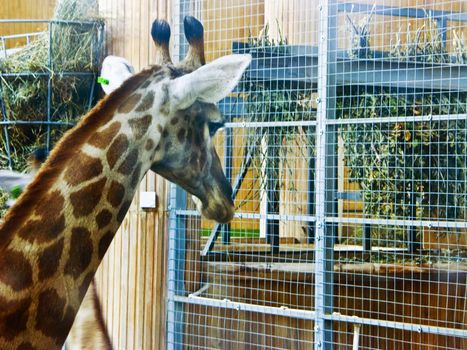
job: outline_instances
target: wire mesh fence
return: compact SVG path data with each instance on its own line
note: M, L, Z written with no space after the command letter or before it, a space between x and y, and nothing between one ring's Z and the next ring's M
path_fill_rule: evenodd
M187 194L173 186L170 201L170 223L168 348L253 349L257 348L290 349L330 348L377 349L464 349L467 344L466 312L467 238L466 204L467 182L467 42L467 8L463 1L439 1L435 3L412 1L251 1L182 0L174 2L173 21L175 51L182 59L187 49L183 35L183 16L190 14L204 23L207 60L233 53L250 53L254 59L236 91L218 105L229 121L216 138L217 149L234 190L236 216L229 225L220 225L201 219Z
M0 20L2 30L8 31L9 27L28 28L39 28L35 32L10 35L0 35L0 125L2 129L0 141L0 167L23 171L29 154L36 148L43 147L49 150L65 131L75 124L79 118L89 110L95 101L96 93L96 79L104 48L104 26L102 21L66 20L31 20L14 19L10 20ZM76 18L80 12L65 6L72 6L66 4L62 11L58 10L57 14L67 15L66 11L72 11L67 17Z

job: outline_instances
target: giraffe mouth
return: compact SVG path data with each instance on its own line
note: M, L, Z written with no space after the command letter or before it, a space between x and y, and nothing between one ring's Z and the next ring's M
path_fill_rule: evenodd
M195 204L198 211L206 218L210 220L213 220L219 223L228 223L233 219L235 212L233 201L211 201L206 203L202 201L197 197L193 195L192 198Z

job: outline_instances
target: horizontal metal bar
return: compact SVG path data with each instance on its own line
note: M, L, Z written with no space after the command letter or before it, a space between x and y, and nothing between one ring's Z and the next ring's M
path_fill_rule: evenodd
M443 221L421 220L386 219L382 218L377 219L363 218L354 218L344 217L340 218L336 217L326 217L324 222L331 223L364 224L369 224L379 226L383 225L386 226L400 226L409 227L413 226L418 227L441 228L467 228L467 222L455 221ZM264 219L286 221L292 221L315 222L317 218L313 216L299 215L277 214L268 214L248 213L236 212L233 218L252 219ZM175 211L176 216L195 216L199 217L201 216L197 210L186 210L180 209Z
M416 8L393 7L381 5L375 5L356 3L338 3L338 11L342 12L361 13L372 13L376 15L416 18L435 18L446 19L450 21L467 22L467 13L435 10L428 10Z
M301 126L305 127L312 126L316 126L318 122L314 121L267 121L263 122L230 122L225 124L225 127L232 128L257 128L278 127L294 127Z
M186 297L174 295L169 301L195 305L200 305L240 311L255 312L271 315L315 321L316 312L312 310L306 310L294 309L283 306L277 307L258 305L232 301L226 299L222 300L198 296L193 294ZM411 332L435 334L441 335L458 337L463 338L467 337L467 331L465 330L444 327L430 326L418 324L373 319L342 315L337 313L323 315L323 319L354 324L368 325L380 327L405 330Z
M174 295L173 301L182 303L198 305L202 305L210 307L215 307L240 311L255 312L286 317L303 319L308 320L314 320L315 316L315 312L311 310L305 310L293 309L286 307L275 307L251 304L240 302L231 301L227 299L222 300L191 295L187 297Z
M190 294L189 293L189 297L194 297L199 296L205 292L210 288L210 284L208 283L205 284L205 285L195 292Z
M232 47L233 53L249 53L257 56L262 55L277 56L277 46L273 46L255 47L243 42L233 42ZM280 45L281 57L314 56L318 56L318 47L306 45ZM394 61L395 59L388 51L372 50L371 53L373 59L389 61ZM339 49L335 51L338 60L353 58L349 54L348 50ZM457 60L454 55L450 55L450 63L456 64Z
M352 85L378 86L392 88L400 91L405 89L422 90L426 92L435 90L452 91L467 91L467 65L451 64L440 64L421 62L401 61L393 59L378 59L338 59L336 64L334 77L337 85L347 86ZM254 56L246 75L251 79L262 81L271 81L292 82L316 85L318 80L318 56L282 56L275 54L266 56Z
M45 125L66 126L74 126L77 124L75 123L68 122L50 121L41 121L37 120L31 121L21 120L7 121L9 120L5 121L0 121L0 125Z
M46 33L44 32L35 32L33 33L26 33L20 34L4 35L0 36L0 39L6 39L4 40L13 39L22 38L34 36L38 36Z
M234 218L253 219L266 219L270 220L291 221L316 222L316 218L313 216L299 215L277 214L269 214L245 213L238 212L234 214ZM174 211L177 216L196 216L200 217L201 216L199 212L195 210L189 210L179 209Z
M463 229L467 228L467 222L455 221L442 221L420 220L385 219L383 218L376 219L364 218L332 217L328 217L324 220L328 223L336 223L359 224L364 224L391 226L416 227L443 228L450 228Z
M375 319L363 318L355 316L347 316L337 313L327 314L323 316L326 319L334 321L343 322L354 324L368 325L387 328L396 329L419 333L426 333L433 334L463 338L467 338L467 330L443 327L433 326L418 324L389 321Z
M76 21L51 19L0 19L0 24L17 23L43 23L62 24L79 25L90 26L101 25L101 21Z
M52 72L29 72L7 73L0 73L0 77L7 77L5 78L11 77L15 78L16 77L36 77L40 76L41 77L58 76L59 78L63 76L92 76L98 74L95 72L90 71L88 72L81 72L65 71L59 72L61 71L54 71Z
M337 192L335 198L335 199L339 200L353 200L358 201L362 199L361 192L359 191L355 191L351 192Z
M333 120L327 119L326 122L327 125L343 125L366 124L398 123L422 122L441 121L450 121L467 120L467 113L462 114L456 114L436 115L414 116L395 117L371 118L340 119L335 119Z

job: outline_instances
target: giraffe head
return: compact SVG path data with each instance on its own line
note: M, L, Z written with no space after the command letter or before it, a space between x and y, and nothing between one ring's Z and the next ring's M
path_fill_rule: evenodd
M159 143L156 148L151 169L171 181L177 184L199 199L198 208L206 218L224 223L232 219L234 212L232 197L232 189L223 172L220 160L213 145L213 138L217 130L223 127L225 121L216 104L234 89L252 59L249 55L233 55L223 57L205 65L203 37L203 28L200 22L188 16L185 20L185 34L190 45L187 57L177 65L172 65L168 49L170 30L168 23L161 21L155 21L152 28L152 34L157 50L157 61L172 72L171 79L165 82L162 89L167 95L167 101L161 111L166 121Z

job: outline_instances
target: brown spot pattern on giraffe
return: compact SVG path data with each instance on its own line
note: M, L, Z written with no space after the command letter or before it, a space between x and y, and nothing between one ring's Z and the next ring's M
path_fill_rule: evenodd
M171 124L174 125L178 123L179 119L178 117L174 117L171 121Z
M47 289L40 294L38 300L35 328L40 331L45 335L54 339L54 340L57 345L61 345L65 339L72 324L74 319L75 313L72 308L68 306L65 310L66 300L60 297L55 289Z
M39 220L39 219L30 220L25 223L18 233L20 237L30 242L34 242L36 241L40 243L49 241L57 238L58 235L64 230L65 226L65 218L64 213L58 216L50 215Z
M70 248L68 260L65 266L65 273L71 276L76 279L86 270L89 265L91 261L93 249L93 245L90 232L86 228L82 227L72 228L72 233L70 243Z
M134 109L136 105L141 99L142 95L138 93L135 93L128 97L118 109L119 114L120 113L124 113L125 114L130 112Z
M31 286L32 284L32 268L30 262L25 258L23 254L9 249L6 249L1 253L0 258L0 281L9 286L15 291L21 291Z
M109 189L107 197L107 201L114 207L118 207L121 203L124 197L125 193L125 189L123 185L115 181L112 181L112 182Z
M96 222L99 230L103 228L109 224L112 218L112 214L109 210L105 209L103 209L98 213L96 217Z
M30 342L24 342L20 344L17 348L17 350L37 350L37 348L33 346Z
M178 131L177 136L177 138L179 142L179 143L183 144L185 141L186 133L186 129L182 128Z
M88 185L80 190L75 192L70 195L70 201L72 205L73 209L73 215L77 218L89 215L97 205L102 195L106 181L106 179L104 178Z
M194 144L199 147L202 145L203 141L203 140L200 133L195 133L194 136Z
M79 299L81 300L83 299L85 295L94 276L95 272L94 271L90 271L85 277L79 288Z
M63 211L64 202L64 198L58 190L43 195L43 198L39 201L39 205L36 205L34 215L40 216L40 219L32 219L26 222L20 230L19 234L22 238L32 242L37 241L42 242L54 239L62 232L65 224L65 219L63 214L59 214ZM47 206L42 204L47 203ZM52 212L55 215L51 215Z
M145 150L148 151L149 151L153 148L155 144L153 140L152 139L148 139L146 142L145 146Z
M135 137L137 140L143 137L146 133L151 123L152 116L148 115L142 116L144 117L129 120L129 124Z
M123 203L117 215L117 220L120 224L122 222L131 204L131 201L129 200Z
M35 210L35 214L42 217L44 219L50 216L51 212L55 215L60 214L63 209L65 200L63 196L59 190L55 190L46 194L43 199L38 202L39 204ZM47 202L47 205L42 205Z
M123 83L121 88L100 101L87 115L82 118L77 126L70 132L63 136L56 146L47 163L41 170L28 187L28 191L20 199L15 206L16 210L10 210L4 218L4 222L1 228L2 232L0 236L0 245L6 245L17 232L18 223L22 223L28 220L34 207L43 194L48 191L59 176L77 150L93 136L99 128L110 122L119 106L127 97L133 91L146 81L155 72L161 70L161 66L154 66L131 77ZM165 69L160 72L165 76L168 72Z
M98 244L98 253L99 259L102 259L104 256L107 250L113 239L114 235L114 233L110 231L109 231L103 236L102 236Z
M118 169L118 173L119 172L124 175L130 175L134 168L138 160L138 150L135 148L129 152L125 159L122 163Z
M165 151L167 152L171 149L173 145L171 141L167 141L169 142L166 142L165 147Z
M137 112L143 112L148 110L153 106L155 94L154 91L149 91L144 97L141 102L135 110Z
M113 122L112 124L102 131L98 132L91 136L90 141L89 139L88 143L95 147L102 149L105 149L111 142L115 137L119 131L121 127L121 123L119 122Z
M192 141L193 132L191 128L189 128L186 135L186 144L185 146L188 150L191 147Z
M74 186L90 180L102 174L103 167L100 159L88 156L84 153L79 151L65 172L64 178L70 186Z
M106 156L110 169L113 169L117 161L121 156L128 148L129 146L129 142L127 136L123 134L121 134L114 140L106 154Z
M64 245L64 238L62 238L45 249L42 254L39 258L39 279L42 280L49 278L54 275L58 268L60 261Z
M0 298L0 303L7 312L0 311L0 337L10 341L12 340L22 332L26 330L29 314L29 310L32 300L30 297L20 300L10 301Z
M140 161L136 167L133 172L131 179L131 186L134 188L138 185L140 178L142 168L142 164Z

